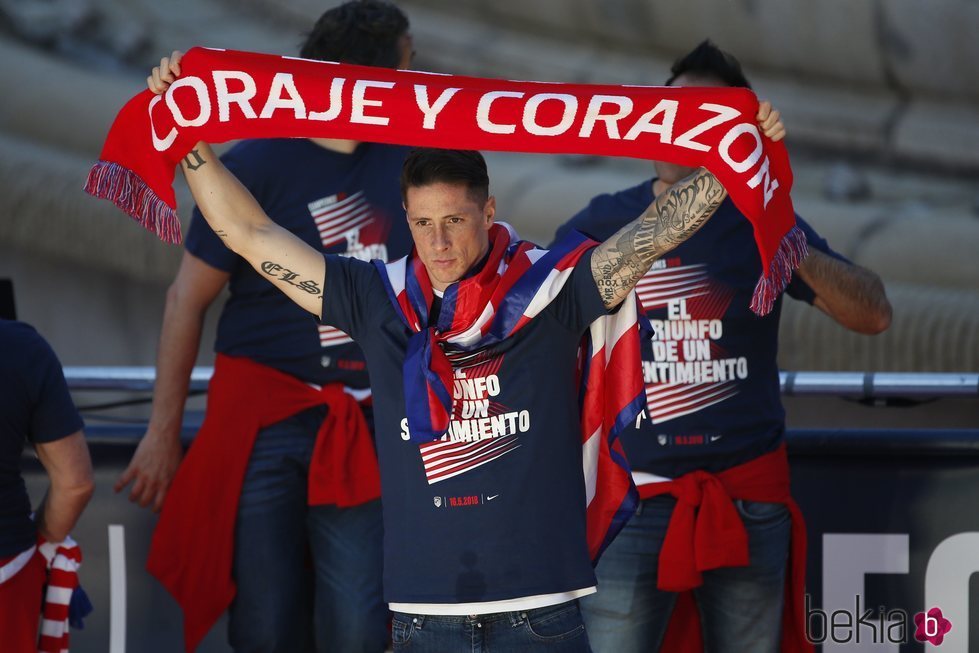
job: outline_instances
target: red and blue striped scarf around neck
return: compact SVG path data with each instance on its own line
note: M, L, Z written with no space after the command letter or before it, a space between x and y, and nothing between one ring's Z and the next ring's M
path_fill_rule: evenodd
M577 233L552 250L541 250L528 241L518 240L506 223L497 223L490 228L490 250L481 268L470 276L450 285L444 292L438 316L430 316L434 293L428 273L414 250L409 256L388 264L374 261L396 310L414 334L409 341L403 369L407 417L411 440L420 443L430 442L446 434L452 414L452 366L446 352L470 352L491 347L516 333L544 309L563 287L581 256L596 243Z

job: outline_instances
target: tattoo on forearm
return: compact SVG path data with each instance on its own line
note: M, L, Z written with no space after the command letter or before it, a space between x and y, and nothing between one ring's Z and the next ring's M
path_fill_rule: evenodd
M182 160L187 170L191 171L195 171L207 163L207 162L200 154L197 149L194 149Z
M689 177L675 184L657 198L643 214L596 248L591 259L592 272L604 304L608 309L618 305L646 272L654 261L686 240L711 216L726 196L724 188L711 173L702 169Z
M300 279L298 274L285 268L279 264L269 261L264 261L261 265L262 271L269 276L285 282L302 290L313 295L322 296L322 290L315 281L306 279Z

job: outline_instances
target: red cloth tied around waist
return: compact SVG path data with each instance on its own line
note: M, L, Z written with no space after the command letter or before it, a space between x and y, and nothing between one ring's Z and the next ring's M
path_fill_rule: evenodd
M173 480L153 537L147 568L177 600L184 612L185 649L193 651L233 599L236 589L231 573L237 507L247 465L258 431L316 405L328 405L328 414L319 429L308 475L308 498L310 505L333 504L348 508L380 497L380 477L368 426L357 402L336 383L317 389L289 375L254 362L218 354L209 388L207 413L202 426Z
M200 140L217 143L240 138L321 137L428 147L634 157L708 168L720 181L752 225L763 269L751 306L759 314L767 313L806 254L805 236L795 226L791 197L792 174L785 146L761 136L754 120L759 104L751 90L740 88L653 87L530 82L433 74L195 47L181 59L182 76L160 97L144 90L121 108L84 190L111 201L167 242L179 242L181 235L172 183L176 166Z
M698 611L689 591L703 584L703 572L722 567L749 565L748 536L733 500L783 503L790 512L792 525L783 614L781 652L788 653L813 651L812 644L806 639L804 606L806 550L805 524L800 510L790 495L788 461L784 444L777 450L716 474L697 470L670 481L643 485L638 488L642 499L668 494L677 499L661 548L658 565L658 589L680 593L662 648L662 653L703 651Z

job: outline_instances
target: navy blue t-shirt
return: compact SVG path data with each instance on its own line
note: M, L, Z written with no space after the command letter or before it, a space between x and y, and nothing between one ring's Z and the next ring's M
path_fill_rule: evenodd
M410 252L411 242L400 195L399 178L407 148L362 142L351 155L334 152L305 139L266 139L241 142L221 159L255 197L270 218L319 250L365 260L395 260ZM369 385L362 353L348 336L334 328L318 325L316 319L286 297L244 260L225 246L196 209L186 240L187 251L214 267L230 273L230 296L221 313L215 346L217 352L251 359L312 383L341 382L350 387L365 388Z
M633 469L672 478L696 469L718 472L776 449L784 434L784 411L780 400L777 357L781 296L768 316L758 317L749 308L753 291L761 273L761 264L750 223L728 198L694 236L656 262L635 288L653 328L652 338L642 344L647 409L639 423L622 434L623 445ZM571 228L602 241L639 216L653 200L651 179L617 193L597 196L558 231L558 239ZM786 290L790 296L811 303L815 294L796 274ZM839 258L806 222L796 217L811 247Z
M70 397L60 362L48 344L33 327L21 322L0 319L0 558L9 557L29 548L36 540L35 524L30 517L32 509L21 473L22 452L27 443L44 443L58 440L83 429L83 424Z
M376 441L381 473L385 538L384 587L388 603L464 603L494 601L583 589L596 585L586 543L582 452L576 382L576 351L587 326L605 311L590 271L590 254L583 257L559 294L538 317L500 345L454 362L456 407L448 438L420 446L408 439L402 369L410 333L391 304L378 272L369 263L327 255L323 321L349 332L365 352L373 390Z

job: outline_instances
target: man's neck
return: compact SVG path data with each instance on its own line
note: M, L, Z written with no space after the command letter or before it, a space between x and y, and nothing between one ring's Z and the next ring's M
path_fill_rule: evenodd
M359 141L343 139L311 138L309 140L315 144L328 150L344 154L352 154L360 143Z

